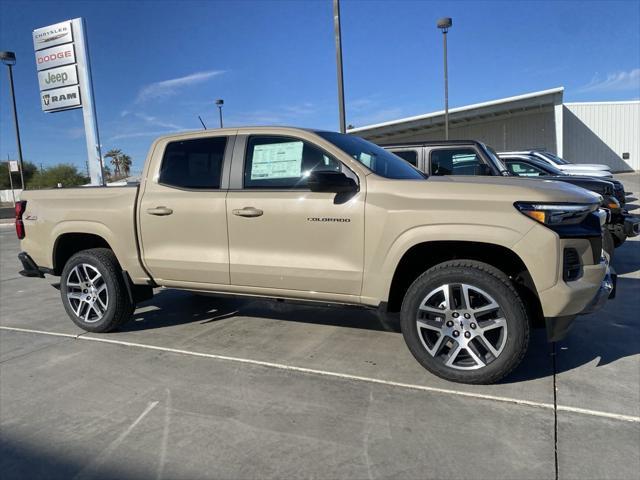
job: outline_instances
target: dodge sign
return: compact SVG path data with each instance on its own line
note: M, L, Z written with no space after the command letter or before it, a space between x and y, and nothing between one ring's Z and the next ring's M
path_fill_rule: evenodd
M39 51L36 52L36 56L37 70L40 71L46 69L68 64L75 63L75 53L73 44L66 44Z

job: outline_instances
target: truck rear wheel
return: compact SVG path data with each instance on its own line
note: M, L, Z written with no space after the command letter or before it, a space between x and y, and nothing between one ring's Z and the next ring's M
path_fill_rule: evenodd
M521 361L527 350L529 338L529 324L524 303L506 275L488 264L470 260L453 260L436 265L417 278L407 291L401 308L401 327L404 338L411 352L421 365L431 372L445 379L461 383L486 384L495 383L510 373Z
M101 333L110 332L130 319L136 306L130 300L120 267L114 254L111 250L103 248L96 248L79 252L72 256L66 264L61 275L61 286L60 291L64 307L71 320L78 326L87 331Z

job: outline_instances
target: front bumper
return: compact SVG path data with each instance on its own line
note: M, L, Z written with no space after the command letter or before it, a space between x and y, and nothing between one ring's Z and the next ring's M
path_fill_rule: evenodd
M607 265L605 274L595 295L582 311L576 314L570 315L563 315L555 317L546 317L545 320L548 341L553 342L561 340L566 336L577 316L593 313L601 309L609 299L615 298L616 292L617 275L613 269Z
M623 230L624 234L628 237L632 237L636 236L640 234L640 218L632 215L626 214L624 218L624 223Z

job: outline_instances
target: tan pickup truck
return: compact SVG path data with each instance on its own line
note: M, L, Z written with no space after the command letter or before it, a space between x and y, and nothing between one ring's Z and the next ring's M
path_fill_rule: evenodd
M17 208L16 227L23 251L19 256L26 276L59 275L63 306L76 325L91 332L109 332L131 318L136 303L149 298L157 286L195 291L360 306L399 313L402 332L410 351L425 368L440 376L457 382L484 383L496 382L516 367L527 351L530 328L546 324L550 341L561 337L577 315L601 307L614 288L606 258L602 256L600 196L568 184L501 177L427 177L402 159L358 137L329 132L277 127L260 127L200 131L162 137L152 144L139 185L27 191Z

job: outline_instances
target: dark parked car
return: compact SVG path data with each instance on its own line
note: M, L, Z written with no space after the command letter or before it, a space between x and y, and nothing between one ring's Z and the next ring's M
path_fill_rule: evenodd
M604 206L610 210L612 218L608 228L615 246L619 246L630 236L637 236L640 232L640 220L636 217L629 214L624 208L626 201L623 183L613 179L604 179L592 177L574 176L565 175L560 171L547 163L527 154L506 154L499 157L512 175L532 177L538 177L569 182L599 193L604 196ZM612 195L603 184L610 184L613 189ZM618 206L614 205L617 199Z

